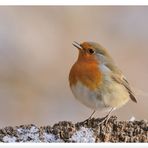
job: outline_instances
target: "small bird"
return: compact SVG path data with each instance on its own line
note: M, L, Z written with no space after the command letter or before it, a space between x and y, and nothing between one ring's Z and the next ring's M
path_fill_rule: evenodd
M69 81L70 87L76 99L80 101L81 103L90 108L93 109L93 113L91 115L87 120L91 118L97 109L98 110L108 111L108 113L104 118L104 120L106 120L111 112L116 109L119 108L127 103L130 99L134 102L137 103L137 101L133 92L131 89L129 84L119 68L117 67L112 58L106 49L99 44L94 42L84 42L80 44L74 41L73 45L78 49L79 53L78 58L74 65L72 67L69 74Z

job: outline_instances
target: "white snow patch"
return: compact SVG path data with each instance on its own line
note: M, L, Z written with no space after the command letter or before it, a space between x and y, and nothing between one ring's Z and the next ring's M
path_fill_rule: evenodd
M3 142L13 143L16 142L16 137L12 136L14 137L7 135L9 136L4 136L3 138Z
M62 139L56 138L56 136L50 133L49 134L45 132L44 134L43 132L43 139L44 137L43 141L45 142L56 143L64 142Z
M37 127L33 126L29 129L21 128L17 129L19 137L19 138L21 141L19 142L41 142L39 138L39 129Z
M83 127L82 126L80 130L75 132L70 139L72 141L79 143L95 143L94 131L93 133L92 129Z
M129 121L133 121L131 122L135 121L135 117L133 116L132 116Z

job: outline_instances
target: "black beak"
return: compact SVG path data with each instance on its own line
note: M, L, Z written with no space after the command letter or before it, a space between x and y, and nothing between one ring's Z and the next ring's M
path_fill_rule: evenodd
M74 43L72 43L74 47L75 46L77 49L82 50L82 48L80 44L74 41Z

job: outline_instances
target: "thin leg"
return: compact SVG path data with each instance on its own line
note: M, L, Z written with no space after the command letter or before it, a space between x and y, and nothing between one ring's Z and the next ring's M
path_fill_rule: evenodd
M84 120L83 123L89 121L92 117L96 111L94 110L93 112L88 119Z
M109 116L113 110L115 108L111 108L111 109L107 115L105 117L101 118L101 122L100 120L99 125L105 122L107 125L108 119L109 121ZM94 110L92 114L91 114L89 118L79 123L84 123L89 121L92 117L96 111Z
M115 108L111 108L111 109L108 114L104 117L103 116L102 121L100 121L99 125L103 123L104 121L107 125L108 119L109 121L109 116L113 110Z
M88 119L89 120L90 120L96 111L94 110L93 112Z

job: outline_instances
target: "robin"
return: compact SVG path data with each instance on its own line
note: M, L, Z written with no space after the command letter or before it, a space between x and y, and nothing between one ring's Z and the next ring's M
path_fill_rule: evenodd
M118 67L117 67L112 58L106 49L99 44L94 42L84 42L81 44L74 42L73 45L78 49L79 53L78 58L74 65L72 67L70 71L69 77L69 81L70 87L76 99L78 99L81 103L90 108L93 109L93 113L91 115L87 120L91 118L95 112L97 110L101 110L108 111L108 114L102 119L106 120L111 112L116 109L119 108L124 105L131 99L132 101L137 103L137 101L132 90L131 90L130 86L128 82Z

